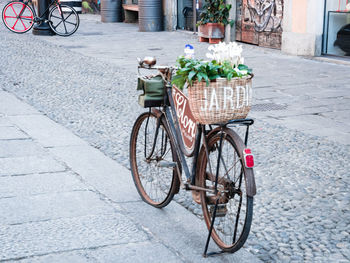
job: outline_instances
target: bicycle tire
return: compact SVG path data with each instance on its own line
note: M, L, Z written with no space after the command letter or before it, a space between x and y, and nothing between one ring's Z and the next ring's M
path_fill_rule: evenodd
M5 26L7 28L12 32L20 34L28 32L33 26L34 24L34 13L31 7L19 1L12 1L5 5L2 11L2 19ZM22 12L21 16L18 15Z
M49 25L50 27L57 35L66 37L71 35L75 33L77 30L79 26L80 22L79 16L75 10L71 7L66 5L56 5L56 6L52 8L50 12L48 17L49 21Z
M214 225L211 236L215 242L223 251L233 253L240 249L244 244L248 237L252 221L253 211L253 197L246 194L246 190L250 187L249 183L246 179L246 174L253 171L245 167L243 163L243 151L245 146L241 138L231 129L226 128L223 130L222 153L220 160L220 164L218 184L218 188L224 189L229 192L220 197ZM209 159L214 175L210 175L207 158L204 146L201 149L198 159L198 178L200 187L213 187L215 180L215 176L217 165L218 154L217 154L219 146L221 133L219 131L208 138ZM216 198L205 191L200 191L200 197L204 219L208 229L210 229ZM244 217L242 221L242 213Z
M176 169L172 169L165 167L157 167L160 161L176 162L180 170L181 168L174 147L169 135L169 130L166 123L163 118L159 119L160 122L159 133L156 140L162 139L160 143L156 143L156 148L150 158L147 159L146 155L150 155L154 139L155 130L156 121L158 120L155 114L147 112L140 115L135 122L131 133L129 154L131 171L135 186L143 201L155 207L160 208L164 207L169 204L173 197L179 190L179 180ZM153 187L155 194L151 192ZM167 149L167 145L169 145L170 149ZM144 145L141 144L143 139ZM161 146L159 150L159 145Z

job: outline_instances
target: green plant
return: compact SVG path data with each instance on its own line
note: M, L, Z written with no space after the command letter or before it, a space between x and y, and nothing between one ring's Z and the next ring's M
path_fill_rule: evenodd
M218 69L220 67L211 62L205 62L201 60L193 59L186 58L182 56L177 59L178 69L175 76L173 77L172 82L175 85L180 89L182 89L186 82L190 85L196 80L200 81L205 80L208 85L210 81L220 77Z
M203 10L200 15L200 20L197 25L203 25L209 23L220 23L225 25L230 24L232 27L234 23L234 20L229 20L229 12L232 6L231 4L227 4L226 5L225 0L206 0L204 3L202 10Z
M182 56L177 59L177 63L178 69L175 75L172 80L172 84L176 85L181 91L186 83L191 86L195 80L199 82L204 80L208 86L210 82L218 78L226 78L229 80L236 77L243 77L248 75L252 72L246 65L240 64L238 66L232 65L229 61L225 61L219 64L216 60L206 61L186 58Z

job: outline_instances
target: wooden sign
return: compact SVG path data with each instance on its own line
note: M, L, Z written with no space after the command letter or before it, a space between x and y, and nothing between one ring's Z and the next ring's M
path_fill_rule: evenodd
M172 94L175 106L181 132L183 143L185 148L188 152L188 154L192 152L194 148L197 129L196 121L191 112L187 96L174 86L173 86L172 90Z

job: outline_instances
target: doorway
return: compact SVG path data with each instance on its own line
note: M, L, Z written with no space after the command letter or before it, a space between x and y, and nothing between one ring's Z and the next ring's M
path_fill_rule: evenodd
M194 28L194 13L193 11L195 7L196 9L196 24L198 21L201 10L204 0L178 0L177 3L177 28L180 29L184 30L195 31Z
M279 49L281 48L282 32L283 9L284 5L284 0L237 0L236 13L236 40L260 46Z

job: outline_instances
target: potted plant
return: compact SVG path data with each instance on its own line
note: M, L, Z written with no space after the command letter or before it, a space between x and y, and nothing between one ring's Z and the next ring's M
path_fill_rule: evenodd
M250 110L252 96L251 88L252 70L243 64L244 60L241 55L242 51L242 47L237 45L234 41L228 44L220 43L215 45L209 46L207 56L210 60L206 61L190 58L181 57L177 59L178 65L178 69L173 79L172 83L181 89L187 86L189 98L189 104L193 115L198 122L204 124L221 123L233 119L238 119L245 118Z
M200 19L198 23L198 33L200 42L208 42L214 44L219 43L222 38L223 40L225 33L225 26L228 24L233 25L234 21L229 19L229 12L232 6L229 4L225 4L225 0L206 0L203 6L203 10L200 15Z

